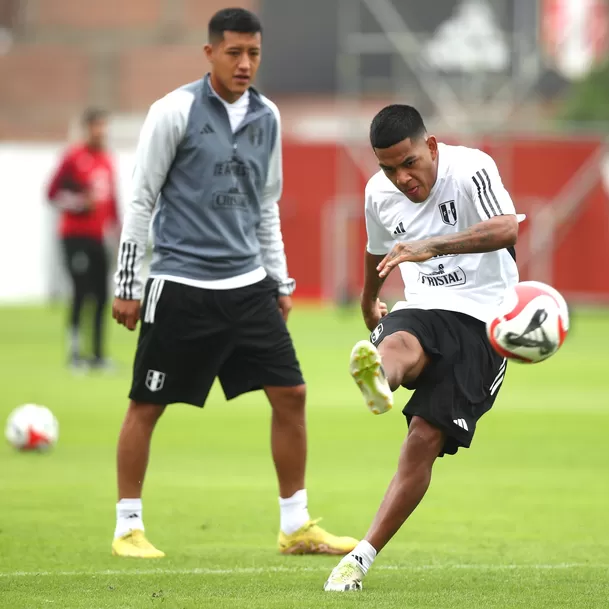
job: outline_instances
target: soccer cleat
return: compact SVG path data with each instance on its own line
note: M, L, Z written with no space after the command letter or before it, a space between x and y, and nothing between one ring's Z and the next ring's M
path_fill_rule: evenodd
M133 530L128 533L120 537L114 539L112 543L112 555L121 557L142 558L161 558L165 556L163 552L155 548L146 538L143 531L139 530Z
M324 585L324 590L334 592L358 591L362 590L362 580L365 574L355 560L348 557L344 559L333 569Z
M377 349L371 342L365 340L357 342L351 353L350 366L350 372L363 395L367 406L373 414L381 414L390 410L393 405L393 395L381 364L381 359Z
M108 358L102 358L96 357L89 360L90 369L104 372L113 373L117 371L117 366L114 361Z
M85 358L75 355L71 356L68 362L68 366L71 372L76 375L83 375L89 372L90 368L89 363Z
M320 554L343 555L348 553L354 549L359 541L350 537L338 537L326 531L317 525L320 519L308 521L305 525L293 533L288 535L280 531L278 539L279 551L283 554Z

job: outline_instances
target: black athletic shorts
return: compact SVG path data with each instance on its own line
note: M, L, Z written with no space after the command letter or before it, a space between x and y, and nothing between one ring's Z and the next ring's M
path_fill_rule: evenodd
M136 401L162 405L181 402L203 407L214 380L218 376L227 399L268 386L291 387L301 385L304 381L289 332L278 308L278 289L275 281L267 277L258 283L237 289L223 290L208 290L157 278L148 281L142 306L140 334L134 363L133 380L129 398Z
M507 361L493 350L488 340L484 323L470 316L456 312L440 310L403 309L395 311L384 317L371 336L371 341L377 346L388 336L401 330L415 336L431 361L416 381L407 388L416 390L403 410L409 424L413 416L419 416L446 433L446 441L441 454L455 454L459 447L469 448L475 432L477 422L493 405L506 374Z

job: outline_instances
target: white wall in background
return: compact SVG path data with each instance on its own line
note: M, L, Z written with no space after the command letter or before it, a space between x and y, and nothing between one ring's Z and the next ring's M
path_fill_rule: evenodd
M43 302L51 296L65 291L65 280L62 268L61 251L57 243L56 216L45 195L48 182L65 148L65 144L22 144L0 143L0 304ZM118 177L119 200L122 213L128 195L134 152L130 149L114 151L114 159Z

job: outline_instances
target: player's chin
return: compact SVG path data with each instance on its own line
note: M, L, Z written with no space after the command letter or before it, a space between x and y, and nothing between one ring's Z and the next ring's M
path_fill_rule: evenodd
M402 190L402 192L411 202L416 203L420 203L425 202L428 196L428 192L424 190L421 186L415 188L410 190Z
M251 83L251 79L247 78L238 78L234 77L232 83L231 89L232 93L243 93L247 90Z

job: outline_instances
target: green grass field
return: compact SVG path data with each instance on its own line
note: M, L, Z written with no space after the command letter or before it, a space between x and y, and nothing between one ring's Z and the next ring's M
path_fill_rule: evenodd
M269 410L261 395L252 394L227 404L217 386L204 411L181 405L171 407L157 431L143 502L148 537L168 555L160 561L126 561L109 556L115 511L114 447L125 407L135 335L112 326L112 352L123 368L116 374L73 377L63 368L63 311L59 309L0 309L1 419L23 402L46 404L57 414L61 427L60 443L50 455L18 454L5 444L0 445L0 607L9 609L38 608L272 608L354 607L383 608L609 608L609 313L591 312L574 315L572 334L560 354L538 366L511 365L496 407L480 423L472 448L438 462L430 492L411 520L378 558L360 594L334 595L322 592L323 581L337 560L331 557L281 557L276 550L278 512L276 484L269 452ZM339 534L364 535L394 470L405 423L398 408L382 417L370 416L346 370L351 344L364 336L357 313L324 311L305 307L296 310L290 323L309 387L309 507L313 517L324 516L323 525Z

